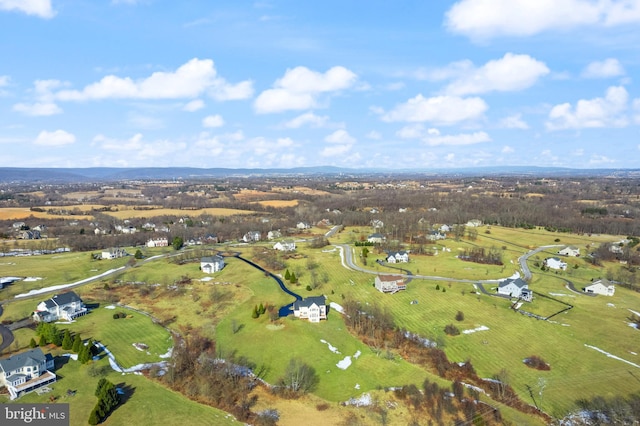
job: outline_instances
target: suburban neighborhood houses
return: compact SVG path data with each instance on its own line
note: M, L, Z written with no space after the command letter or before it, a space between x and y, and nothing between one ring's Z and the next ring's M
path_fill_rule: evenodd
M308 321L316 323L327 319L327 313L326 296L316 296L314 297L310 297L295 301L293 304L294 317L302 319L308 319Z
M508 296L514 298L518 298L526 301L531 302L533 298L533 292L528 288L528 284L520 278L509 278L500 282L497 292L502 295Z
M556 257L551 257L553 258L548 258L544 260L544 264L547 268L557 270L566 270L567 266L567 263Z
M406 251L387 251L387 255L386 260L389 263L405 263L409 262L409 253Z
M572 257L579 257L580 255L580 249L576 247L572 246L568 246L559 251L558 250L558 254L565 256Z
M9 393L11 401L24 394L56 381L56 374L50 371L54 368L54 362L53 357L49 354L44 354L40 348L35 348L28 351L16 354L6 358L0 359L0 386L6 387Z
M60 320L71 321L80 316L85 315L88 311L80 297L73 291L59 294L39 303L33 314L34 321L39 322L51 322Z

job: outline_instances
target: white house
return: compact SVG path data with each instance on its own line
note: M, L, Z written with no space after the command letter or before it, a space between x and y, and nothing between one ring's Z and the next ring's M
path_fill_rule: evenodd
M378 219L373 219L370 223L372 227L377 229L379 228L383 228L384 226L384 222Z
M54 362L53 357L49 354L44 354L40 348L35 348L28 351L13 355L7 358L0 359L0 386L6 387L9 393L10 399L13 400L24 394L56 381L56 374L50 371L54 368Z
M375 288L381 292L386 293L384 292L392 293L392 294L400 290L406 290L406 285L403 278L401 276L391 275L376 275L375 280Z
M168 247L169 243L167 238L165 237L161 237L159 238L152 238L147 241L146 244L147 247Z
M272 230L267 233L267 239L270 240L271 240L283 237L281 231L277 230Z
M297 222L296 228L301 230L305 230L311 228L311 225L305 222L299 222L298 224Z
M567 263L556 257L551 257L553 258L548 258L544 260L544 264L547 268L551 269L560 270L566 270L567 266Z
M127 255L126 251L124 249L118 248L112 248L101 252L101 258L104 259L114 259L123 257Z
M385 239L384 235L383 235L380 233L374 233L370 235L369 235L367 239L368 242L371 243L378 244L382 243Z
M609 281L605 279L600 279L595 281L590 285L582 289L587 293L591 293L608 296L613 296L615 292L615 286Z
M572 246L568 246L559 251L558 250L558 254L566 256L575 257L579 257L580 255L580 249L576 247Z
M273 247L273 249L281 251L291 251L296 250L296 244L294 240L288 239L289 240L284 240L280 242L277 242Z
M386 261L389 263L407 263L409 260L409 256L408 252L404 251L398 251L396 252L392 251L388 251Z
M478 227L482 226L482 221L478 219L473 219L469 221L466 224L467 227Z
M259 231L249 231L242 237L242 241L247 242L256 242L261 240L261 232Z
M531 301L533 297L532 292L528 288L528 284L523 280L519 278L509 278L500 282L497 290L498 294L506 295L511 297L523 299L527 301Z
M218 254L213 256L205 257L201 257L200 268L203 272L207 274L217 272L223 269L225 265L224 258Z
M316 296L302 299L303 300L296 300L293 304L294 316L303 319L307 319L311 322L319 322L323 319L327 319L326 296Z
M33 319L38 322L50 322L60 320L71 321L80 316L85 315L88 311L80 297L73 291L59 294L47 300L40 302L37 306L33 314Z

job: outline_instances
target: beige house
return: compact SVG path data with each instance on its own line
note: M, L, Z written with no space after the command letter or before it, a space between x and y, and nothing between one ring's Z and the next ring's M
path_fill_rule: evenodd
M401 276L393 275L377 275L375 279L375 288L381 292L386 293L390 293L392 294L400 290L406 290L406 285L403 278Z

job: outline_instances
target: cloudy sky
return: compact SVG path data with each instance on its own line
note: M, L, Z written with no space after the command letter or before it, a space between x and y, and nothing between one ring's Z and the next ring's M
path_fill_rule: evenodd
M162 0L0 0L0 167L109 167L166 166L271 168L326 165L357 168L428 168L514 165L561 166L580 168L639 168L640 159L640 0L366 0L340 1L260 0L256 1Z

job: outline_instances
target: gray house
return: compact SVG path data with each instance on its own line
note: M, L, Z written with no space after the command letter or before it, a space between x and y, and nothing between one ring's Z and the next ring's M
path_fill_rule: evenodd
M28 351L20 353L4 359L0 359L0 386L6 387L9 393L11 400L15 399L24 394L56 381L57 376L51 371L54 367L53 357L49 354L44 354L40 348L35 348Z
M497 292L502 295L510 296L510 297L523 299L530 302L533 298L533 292L528 288L528 284L523 280L519 278L509 278L500 282Z

